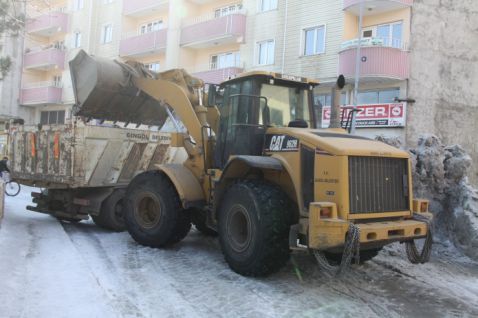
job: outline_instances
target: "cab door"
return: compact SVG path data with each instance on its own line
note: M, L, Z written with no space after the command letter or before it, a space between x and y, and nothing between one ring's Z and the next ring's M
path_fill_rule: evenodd
M215 164L216 168L223 168L231 155L254 155L258 156L262 155L266 126L261 124L262 119L260 110L266 108L267 102L265 99L257 95L258 91L255 79L246 79L246 80L229 83L224 87L223 103L220 109L221 116L215 151Z

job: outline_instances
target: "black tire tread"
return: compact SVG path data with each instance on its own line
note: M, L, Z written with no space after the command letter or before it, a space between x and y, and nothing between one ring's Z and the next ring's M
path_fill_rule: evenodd
M263 240L260 250L253 261L245 266L237 263L226 254L224 247L224 239L220 234L220 241L226 261L234 271L242 275L249 276L265 276L276 272L284 266L289 259L290 253L288 235L291 223L291 213L292 209L290 201L280 188L277 186L262 180L254 180L250 179L237 182L228 190L234 192L235 187L246 187L250 194L255 198L256 204L259 208L261 220L263 221L260 229L263 235ZM227 200L228 193L224 196Z
M215 237L219 234L214 230L210 228L206 225L206 217L205 212L192 208L191 211L191 219L192 223L199 232L207 236L210 236Z
M115 211L115 206L119 195L121 197L125 194L120 190L116 190L108 196L102 203L99 215L90 215L96 225L102 228L113 231L117 232L121 232L125 230L124 222L121 223L116 220Z
M186 237L191 227L190 216L182 207L180 201L179 196L173 184L165 174L158 171L148 171L139 176L131 182L127 189L125 200L125 205L124 216L126 228L135 241L142 245L154 248L158 248L163 247L177 243ZM168 214L168 222L162 232L154 234L147 231L142 230L139 225L135 222L133 214L133 205L132 198L136 192L145 188L161 194L164 199L169 200L170 209L175 212Z
M383 248L374 248L376 249L362 250L360 252L360 264L364 264L364 263L373 259L382 249ZM328 260L333 264L340 264L342 257L342 253L333 253L325 252L325 255Z

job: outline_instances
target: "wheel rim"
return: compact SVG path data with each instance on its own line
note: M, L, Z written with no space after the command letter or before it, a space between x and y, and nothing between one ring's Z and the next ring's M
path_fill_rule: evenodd
M227 235L232 249L237 252L242 252L247 249L250 244L251 240L251 222L249 216L246 209L241 205L232 206L228 215L227 226Z
M161 205L159 200L154 194L150 193L145 193L137 198L137 202L134 215L137 222L144 228L152 228L156 226L159 222L161 217Z

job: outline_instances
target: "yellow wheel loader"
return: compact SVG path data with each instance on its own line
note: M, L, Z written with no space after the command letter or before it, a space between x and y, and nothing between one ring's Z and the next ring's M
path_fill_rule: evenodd
M167 113L177 129L171 136L171 146L184 147L189 157L183 162L158 165L156 169L138 174L126 189L124 217L129 234L140 244L152 247L164 247L179 242L188 234L192 221L203 229L218 233L221 249L229 266L237 273L249 276L263 276L279 270L287 262L291 249L311 250L328 259L341 258L345 250L349 258L352 252L363 261L371 258L385 245L394 242L407 242L415 262L426 262L430 251L420 254L413 243L415 239L427 237L430 231L427 220L431 220L427 200L413 200L411 160L408 153L377 141L347 133L342 129L317 129L317 111L313 105L313 89L319 82L310 79L267 72L246 72L217 85L209 85L208 93L204 94L204 83L181 70L174 70L161 73L148 73L134 62L125 64L91 57L82 52L70 63L76 99L76 113L82 116L149 125L164 121L163 115Z

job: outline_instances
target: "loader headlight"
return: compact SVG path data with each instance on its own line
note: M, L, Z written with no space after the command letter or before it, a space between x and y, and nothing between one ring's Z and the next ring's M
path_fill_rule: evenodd
M414 199L413 202L413 212L418 213L424 213L429 211L429 200L421 199Z
M322 219L326 218L330 218L332 215L332 207L322 207L320 210L320 218Z
M428 207L429 203L428 201L423 201L422 203L421 201L420 208L420 212L426 212L428 211Z

